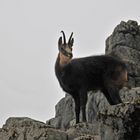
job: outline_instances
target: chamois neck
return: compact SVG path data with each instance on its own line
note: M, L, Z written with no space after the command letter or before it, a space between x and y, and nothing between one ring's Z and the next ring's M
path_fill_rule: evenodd
M68 62L69 64L72 59L73 58L71 58L67 56L66 56L60 52L59 51L58 57L59 65L63 67L64 66L68 64Z

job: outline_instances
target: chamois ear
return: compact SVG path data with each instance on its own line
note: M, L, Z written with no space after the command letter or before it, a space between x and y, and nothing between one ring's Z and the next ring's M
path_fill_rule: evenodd
M62 45L62 37L60 37L58 41L58 44L59 46Z

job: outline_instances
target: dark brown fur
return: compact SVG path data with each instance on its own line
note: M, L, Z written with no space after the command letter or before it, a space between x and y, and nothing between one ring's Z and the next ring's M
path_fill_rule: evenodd
M61 55L60 56L61 53L65 56L61 50L60 48L63 47L63 49L67 47L72 47L73 43L74 42L66 43L62 44L62 37L60 37L58 45L59 45L59 52L58 57L56 61L55 68L55 72L60 85L64 91L70 94L73 98L75 102L76 123L79 123L79 119L80 109L82 109L82 121L86 122L86 116L85 109L87 101L87 95L88 91L93 90L101 90L110 104L111 105L115 105L121 103L122 103L122 101L119 95L119 91L124 85L124 84L127 80L127 71L125 63L117 59L110 56L105 55L97 56L93 56L75 59L73 59L69 57L70 61L66 64L64 65L60 65Z

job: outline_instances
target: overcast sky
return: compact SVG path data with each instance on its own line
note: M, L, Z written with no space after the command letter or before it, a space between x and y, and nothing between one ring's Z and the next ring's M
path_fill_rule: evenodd
M54 117L55 107L57 103L65 94L60 87L54 73L54 66L58 51L57 44L58 38L61 36L60 31L64 30L68 38L70 33L74 31L74 57L79 57L97 54L103 54L105 49L105 40L112 32L115 26L122 20L126 21L130 19L136 20L140 23L140 4L139 0L105 0L107 1L99 0L0 0L0 128L8 117L28 117L39 120L44 122L50 118Z

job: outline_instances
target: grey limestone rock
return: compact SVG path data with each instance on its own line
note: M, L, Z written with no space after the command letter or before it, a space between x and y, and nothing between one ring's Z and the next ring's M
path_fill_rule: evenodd
M91 128L92 128L91 123L89 126L84 124L82 125L78 125L74 128L69 129L71 130L63 131L59 129L56 129L50 126L38 121L28 118L9 118L6 122L6 123L0 130L0 140L93 140L101 140L99 135L92 135L95 134L89 135L88 132L89 132L88 127ZM90 132L91 133L91 129Z
M83 124L74 125L75 120L74 111L74 103L71 96L69 95L68 95L60 101L57 105L57 109L62 108L59 110L69 111L67 112L62 112L61 116L59 113L59 120L62 124L55 126L56 123L58 118L54 118L47 122L47 124L53 125L53 126L64 130L65 129L69 135L70 138L73 138L75 136L79 137L79 133L84 134L92 135L96 135L102 139L103 140L108 140L108 136L111 140L130 140L134 138L137 140L140 136L140 118L139 120L140 112L140 87L136 87L138 88L127 89L129 88L123 88L120 92L121 97L124 103L118 105L110 106L107 101L103 94L99 91L97 92L89 92L87 107L87 112L88 124ZM69 100L71 102L67 102L68 104L72 104L73 108L66 109L66 107L69 107L69 105L65 105L65 100ZM69 113L72 113L71 118L68 116L69 119L66 124L67 113L69 115ZM135 134L135 137L132 136ZM63 104L63 106L60 105ZM65 121L62 120L64 119Z
M136 21L135 21L130 20L126 22L122 21L119 25L118 24L111 35L107 38L106 43L106 54L112 55L116 57L120 58L125 61L128 67L129 79L129 81L132 87L139 86L140 86L140 27Z
M74 103L73 99L70 95L66 94L66 96L60 100L56 106L55 107L56 112L55 117L47 121L46 124L50 125L54 124L52 125L56 128L60 128L64 129L69 127L71 125L69 124L74 124Z
M48 126L44 123L37 121L34 120L29 118L9 118L6 122L6 123L0 130L0 140L67 140L68 135L64 132L60 130L57 130Z

